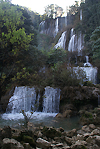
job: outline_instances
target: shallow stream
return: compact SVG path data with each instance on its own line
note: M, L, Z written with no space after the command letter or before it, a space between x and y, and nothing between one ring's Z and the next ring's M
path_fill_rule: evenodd
M56 128L62 127L63 129L67 131L75 128L79 129L82 126L79 123L79 117L67 118L57 118L55 117L57 113L48 113L38 112L34 112L32 116L31 115L30 123L31 121L34 125L38 126L39 125L45 126L44 125L48 126L52 126ZM6 114L6 113L0 116L0 126L1 128L5 126L8 126L16 128L21 128L22 125L23 127L24 123L24 117L22 113L18 113L12 114L14 113ZM29 112L25 113L29 116L27 117L30 117L30 113Z

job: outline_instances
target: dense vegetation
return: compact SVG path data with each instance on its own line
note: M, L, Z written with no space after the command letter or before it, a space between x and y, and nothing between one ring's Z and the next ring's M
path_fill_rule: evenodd
M23 8L19 6L16 6L7 1L0 0L0 96L4 95L6 91L13 85L31 85L29 86L37 85L43 87L48 85L56 87L72 86L79 85L82 80L77 78L75 74L71 68L67 69L68 65L68 59L69 53L61 49L52 49L50 45L54 44L54 39L42 34L40 35L38 31L39 23L43 20L47 19L52 18L53 14L48 17L48 11L49 5L46 9L46 13L42 16L27 9L28 8ZM100 27L100 0L86 0L85 3L83 1L79 7L77 1L75 5L70 7L70 10L68 15L72 17L71 23L69 27L70 28L73 26L77 32L80 30L85 34L85 46L84 50L87 55L91 56L91 60L93 64L99 68L100 66ZM79 18L79 13L82 8L83 15L83 19L80 23ZM84 73L79 70L79 74L85 77ZM61 9L63 13L62 8L57 6L57 8Z

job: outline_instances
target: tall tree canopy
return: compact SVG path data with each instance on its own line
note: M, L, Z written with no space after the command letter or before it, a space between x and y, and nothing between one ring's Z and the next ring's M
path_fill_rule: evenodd
M5 82L7 83L8 80L11 81L11 78L14 77L15 73L17 73L18 69L18 65L21 66L21 59L24 53L24 52L29 50L29 45L30 45L32 41L34 36L33 32L31 28L31 22L27 22L26 15L29 15L26 13L25 15L25 11L20 8L20 7L13 5L9 2L8 2L1 0L0 3L0 91L2 91L3 86L5 86ZM1 93L0 94L1 96Z
M55 17L53 18L57 17L62 16L63 12L63 8L58 6L59 5L53 4L46 6L45 9L45 14L50 18L52 18Z

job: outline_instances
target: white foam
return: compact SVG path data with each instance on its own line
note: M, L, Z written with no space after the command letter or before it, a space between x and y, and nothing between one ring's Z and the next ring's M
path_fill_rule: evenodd
M26 112L26 114L29 118L31 116L32 119L35 119L33 118L40 120L44 119L43 118L50 117L54 117L58 114L56 113L50 113L38 112L34 112L32 115L32 117L30 112ZM8 113L10 114L5 113L2 115L2 119L9 120L15 120L24 119L24 117L22 113L14 113L16 114L12 113Z

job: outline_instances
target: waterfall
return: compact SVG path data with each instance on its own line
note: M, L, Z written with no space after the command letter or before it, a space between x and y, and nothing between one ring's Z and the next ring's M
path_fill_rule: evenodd
M68 51L71 52L76 51L75 48L75 35L73 35L70 40L69 43L68 47Z
M76 35L74 33L74 28L72 28L71 31L70 35L70 39L68 47L68 51L71 52L76 51L75 45L75 41Z
M86 60L86 63L84 63L84 67L73 67L73 71L74 70L76 74L78 74L78 70L79 68L83 70L84 71L86 75L86 79L82 81L87 81L87 80L92 82L94 84L98 83L97 82L97 67L92 67L92 66L89 62L89 57L87 56L85 56Z
M82 21L82 8L80 11L80 21Z
M55 24L55 33L54 38L56 36L59 30L58 27L58 19L57 17Z
M24 112L29 111L36 110L35 104L38 105L39 103L39 95L37 98L36 92L33 86L32 88L31 88L23 86L24 87L16 87L14 93L14 95L10 98L7 109L6 111L9 112L16 113L20 113L21 109L22 110L26 111Z
M87 56L85 56L86 60L86 63L84 63L84 67L89 66L87 67L92 67L92 66L89 62L89 57Z
M68 47L68 51L71 52L77 51L78 52L78 56L82 56L82 50L84 46L83 47L84 41L84 37L81 33L80 31L77 36L74 32L74 30L72 27L71 32L70 39Z
M58 39L58 43L53 47L57 49L58 47L64 49L65 51L66 41L66 32L67 31L63 32L59 40Z
M7 113L20 113L22 109L23 110L26 112L37 111L38 113L39 109L38 111L40 105L39 102L40 96L39 92L37 95L35 88L33 87L27 87L23 86L21 87L16 87L13 95L10 99L6 110ZM50 87L46 87L45 89L43 102L43 110L42 112L56 113L59 112L59 105L60 95L60 91L59 89L55 89Z

